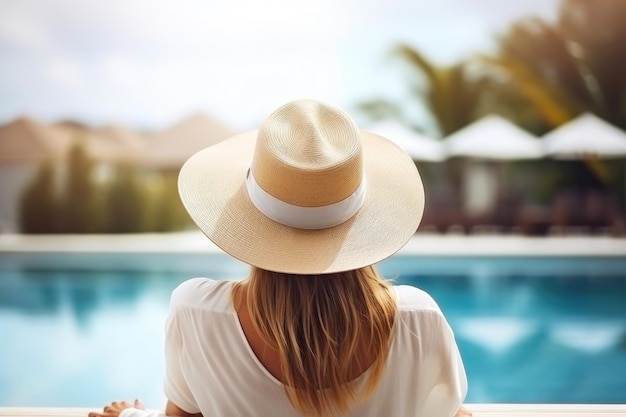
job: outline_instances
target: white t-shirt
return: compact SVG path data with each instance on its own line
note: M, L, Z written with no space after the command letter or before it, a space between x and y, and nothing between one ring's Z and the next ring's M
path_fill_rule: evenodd
M295 417L300 416L291 405L280 382L267 371L251 350L232 304L231 297L234 281L195 278L181 284L173 293L171 299L171 311L167 321L165 349L166 361L165 394L168 399L189 413L202 413L206 417ZM463 402L467 389L466 375L453 334L438 305L426 292L411 286L395 286L399 308L386 367L379 384L372 396L365 403L356 405L346 416L373 417L406 417L413 416L436 417L452 417ZM362 376L352 383L359 383Z

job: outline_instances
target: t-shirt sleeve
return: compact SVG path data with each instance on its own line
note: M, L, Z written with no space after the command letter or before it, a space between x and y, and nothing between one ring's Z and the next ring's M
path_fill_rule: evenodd
M415 399L421 415L432 417L453 417L464 401L467 391L467 381L463 362L452 330L436 302L426 293L417 289L409 289L405 288L402 292L402 303L405 307L402 313L402 319L411 336L406 339L411 346L406 349L414 354L412 365L407 381L411 380L416 388Z
M167 399L177 405L177 406L191 414L200 412L196 401L186 381L182 366L183 348L183 342L180 328L178 320L180 311L176 305L173 305L166 321L165 330L165 372L164 391Z
M432 346L428 349L425 360L438 365L438 369L430 369L430 390L426 395L423 410L423 415L431 416L452 417L458 410L464 401L467 391L467 379L461 356L451 328L445 319L441 312L433 312L430 319L435 327L439 337L431 342Z

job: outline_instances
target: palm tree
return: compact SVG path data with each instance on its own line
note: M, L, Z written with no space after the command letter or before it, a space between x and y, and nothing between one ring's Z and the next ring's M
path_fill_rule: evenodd
M472 73L469 63L463 62L450 66L438 66L433 64L415 49L405 45L400 45L396 51L410 66L425 77L427 82L424 89L416 88L417 93L422 97L430 112L441 136L444 137L460 129L478 118L480 114L481 105L485 98L487 80Z
M626 128L626 44L624 40L626 36L626 2L618 0L596 0L592 1L566 0L562 5L557 27L563 37L571 44L580 64L580 70L584 78L588 93L580 97L588 111L592 111L604 119L622 128Z
M506 100L516 96L525 101L521 105L529 106L535 112L535 121L525 120L537 134L562 124L582 111L572 92L576 91L583 95L587 90L579 70L577 61L568 48L567 43L551 25L536 17L531 17L513 24L506 34L498 39L499 47L495 55L480 55L476 58L483 64L485 69L490 76L500 81L501 86L498 90L499 100Z
M445 137L473 121L479 116L481 103L484 99L485 84L488 80L475 77L467 63L461 63L450 66L441 66L433 63L416 49L404 44L395 48L392 55L401 59L403 63L408 65L413 76L409 81L410 96L423 105L429 116L436 132L436 136ZM402 119L417 130L426 131L427 127L408 120L400 104L378 99L360 104L360 109L374 118L392 117Z
M621 40L626 38L626 27L622 24L626 17L626 2L617 0L565 0L562 4L558 21L554 24L550 24L537 17L527 18L515 23L498 41L499 47L495 55L479 57L482 63L506 77L506 81L514 92L531 104L538 116L544 122L543 131L555 127L583 112L592 112L617 126L626 127L626 47Z

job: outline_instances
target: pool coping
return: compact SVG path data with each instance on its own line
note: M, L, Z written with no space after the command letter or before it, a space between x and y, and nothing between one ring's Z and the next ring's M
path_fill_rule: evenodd
M626 238L603 236L559 236L533 237L514 235L457 235L415 234L396 255L425 256L563 256L626 257ZM36 235L0 234L0 253L25 252L143 253L221 253L220 249L199 232L190 232L110 235Z

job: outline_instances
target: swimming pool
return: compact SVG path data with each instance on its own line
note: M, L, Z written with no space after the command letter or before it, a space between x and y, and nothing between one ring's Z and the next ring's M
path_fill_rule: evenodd
M431 293L441 306L455 332L467 369L469 381L468 402L523 403L626 403L626 257L594 258L538 257L427 257L397 256L380 264L381 271L396 282L416 285ZM170 292L179 283L195 275L224 279L238 278L246 274L245 266L222 255L202 253L143 254L51 253L0 253L0 406L97 406L114 399L141 397L148 406L162 406L163 327Z

